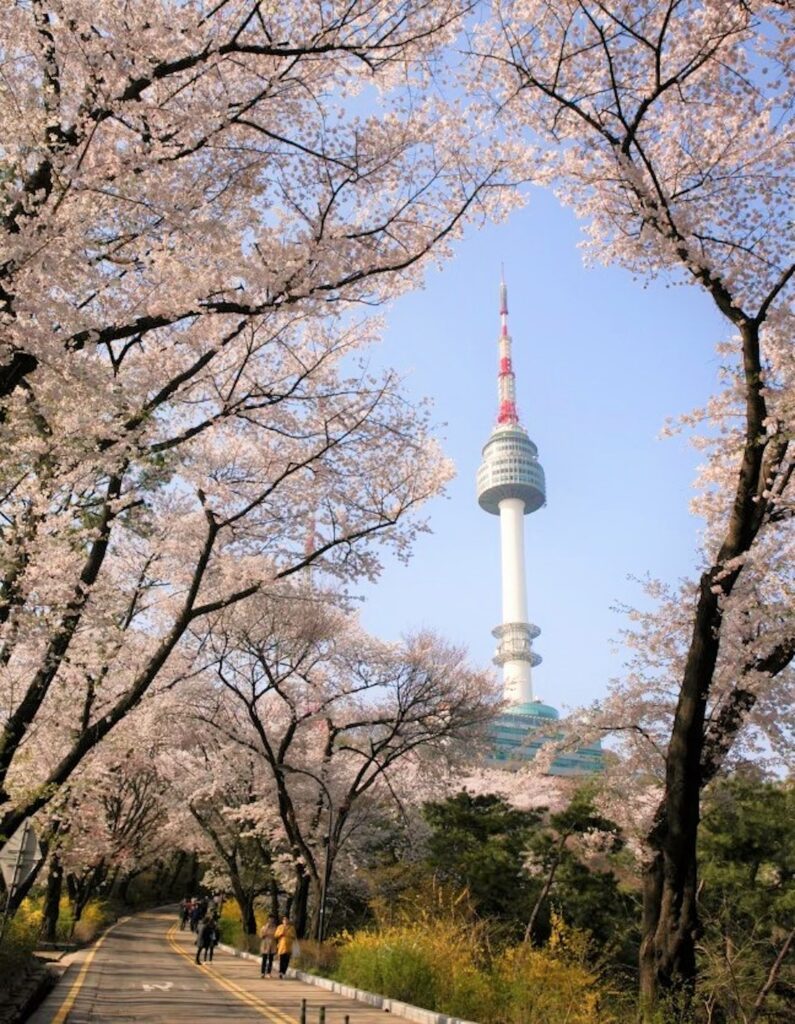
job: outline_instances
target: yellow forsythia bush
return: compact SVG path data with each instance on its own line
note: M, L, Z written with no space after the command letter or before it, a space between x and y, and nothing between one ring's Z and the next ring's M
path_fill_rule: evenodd
M600 1013L600 996L598 980L586 967L560 959L546 949L538 950L525 945L507 949L493 970L495 987L500 990L498 1018L501 1024L606 1024L610 1019Z
M90 942L99 935L99 933L113 921L114 916L102 900L90 900L83 910L80 920L74 926L73 936L74 940L80 943Z
M433 1010L484 1024L612 1024L612 1019L600 1010L600 990L597 976L579 959L575 932L565 934L561 923L550 946L541 950L524 945L493 951L493 956L484 946L482 930L477 925L437 919L385 926L376 931L357 933L341 946L335 976L346 983Z
M444 1013L475 1020L489 1005L488 979L474 964L471 938L458 923L434 922L432 926L425 922L420 925L390 925L376 932L358 932L339 950L339 963L335 974L338 979L360 988Z

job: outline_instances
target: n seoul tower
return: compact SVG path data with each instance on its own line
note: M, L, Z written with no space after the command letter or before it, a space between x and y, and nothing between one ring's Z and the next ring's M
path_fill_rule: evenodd
M486 511L500 517L502 593L502 624L492 631L499 641L494 660L503 670L503 690L506 701L513 705L533 703L532 668L540 664L541 658L532 650L532 642L541 631L528 621L524 549L523 517L544 505L546 496L544 471L538 461L538 450L519 421L516 404L516 387L511 355L511 339L508 329L507 289L503 279L500 284L500 307L501 329L499 342L498 395L498 413L496 425L482 450L483 460L477 474L477 490L479 505Z

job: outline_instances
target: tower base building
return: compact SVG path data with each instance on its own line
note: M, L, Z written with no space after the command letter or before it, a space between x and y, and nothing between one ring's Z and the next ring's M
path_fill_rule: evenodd
M492 728L493 746L489 763L501 767L518 767L524 762L533 760L544 745L562 737L558 723L560 716L555 708L540 701L512 705L496 718ZM604 769L604 755L599 741L593 744L557 754L548 770L548 774L555 776L583 776L597 774Z

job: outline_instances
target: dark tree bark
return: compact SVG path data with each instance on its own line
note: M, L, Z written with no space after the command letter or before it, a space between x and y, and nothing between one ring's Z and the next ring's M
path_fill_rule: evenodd
M187 884L188 895L192 895L197 891L199 882L199 862L198 853L194 850L191 855Z
M295 926L297 934L300 938L306 937L307 932L309 892L311 879L307 873L297 868L296 873L296 882L289 913Z
M275 879L271 878L269 889L270 905L270 913L278 922L279 918L279 892L278 885Z
M237 878L233 877L231 882L234 898L238 905L240 912L244 931L246 935L256 935L257 931L257 927L254 909L254 898L251 893L243 889Z
M185 865L187 858L187 853L180 849L172 859L172 869L166 890L163 895L169 897L176 895L178 882Z
M536 900L527 923L523 941L527 943L531 942L534 929L541 909L551 890L557 870L563 856L565 845L570 833L564 833L559 839L556 850L540 892Z
M696 943L699 932L697 901L698 874L696 853L702 788L715 776L755 701L744 685L744 672L767 672L772 678L789 664L793 655L793 640L788 638L761 660L757 658L738 670L738 679L722 713L708 723L707 710L720 649L725 605L743 571L742 556L749 551L771 510L770 491L774 479L788 473L786 458L788 443L786 436L766 431L767 408L764 396L760 351L760 328L763 315L754 322L735 309L742 339L746 402L746 432L744 449L738 472L735 498L715 563L701 576L694 613L693 626L666 758L665 791L647 839L652 856L644 874L642 936L640 955L640 993L647 1020L652 1021L655 1004L664 996L683 1019L688 1017L696 979Z
M107 866L104 860L100 860L96 865L79 875L71 873L66 875L66 884L71 906L73 918L72 925L72 931L81 918L84 910L90 900L104 882L107 876Z
M60 903L64 874L58 850L54 849L50 861L48 878L43 907L42 936L45 941L52 943L56 942Z

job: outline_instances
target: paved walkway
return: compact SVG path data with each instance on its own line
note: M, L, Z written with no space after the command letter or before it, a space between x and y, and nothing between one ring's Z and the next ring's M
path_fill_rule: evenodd
M266 1021L276 1024L302 1024L302 1001L306 1000L306 1024L319 1024L324 1006L326 1024L385 1024L384 1012L296 980L260 979L258 963L216 949L213 962L196 966L192 933L179 931L171 912L149 912L119 922L94 945L76 955L57 986L27 1024L119 1024L138 1020L150 1024L217 1024L222 1021L250 1024Z
M265 1019L287 1024L300 1023L302 1002L306 1001L306 1024L318 1024L321 1007L325 1007L325 1020L327 1024L384 1024L384 1012L294 979L260 978L258 961L236 957L216 948L213 963L195 969L211 975L214 981L245 1002L260 1009ZM194 962L195 952L192 935L188 931L182 932L174 925L168 930L168 939L173 949Z

